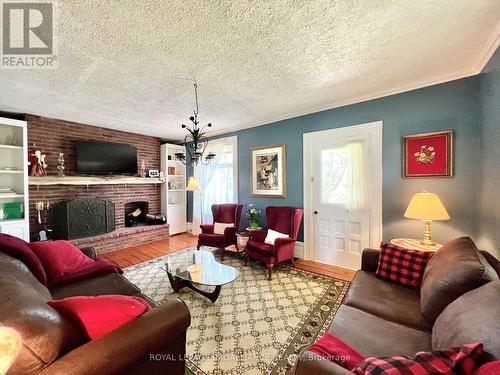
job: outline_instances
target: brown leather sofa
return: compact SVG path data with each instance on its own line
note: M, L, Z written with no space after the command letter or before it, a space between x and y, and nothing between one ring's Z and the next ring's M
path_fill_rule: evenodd
M420 290L407 288L379 279L375 276L380 250L365 249L362 256L362 268L357 273L345 297L328 330L365 356L385 357L395 355L405 355L412 356L419 351L428 351L459 346L466 343L477 342L483 343L486 352L493 357L500 358L500 262L487 252L477 250L469 238L463 237L449 242L433 256L427 265ZM352 374L351 372L307 350L302 352L290 373L302 375L307 374Z
M181 300L173 299L159 306L153 301L141 293L137 287L121 275L116 273L93 277L53 290L49 290L37 280L24 263L0 251L0 324L14 328L20 333L23 339L23 346L19 356L7 374L93 374L184 374L186 333L190 320L189 310ZM104 294L137 295L144 297L154 308L150 311L102 337L92 341L86 340L74 324L65 318L46 303L50 300L80 295L95 296ZM87 249L87 255L96 255Z

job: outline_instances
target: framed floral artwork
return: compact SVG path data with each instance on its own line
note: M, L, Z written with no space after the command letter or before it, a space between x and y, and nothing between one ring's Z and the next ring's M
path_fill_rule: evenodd
M251 165L250 177L251 189L251 195L255 197L263 197L286 198L286 157L285 144L280 145L274 145L252 148L250 157Z
M403 178L443 177L453 177L453 132L452 130L437 132L403 136Z

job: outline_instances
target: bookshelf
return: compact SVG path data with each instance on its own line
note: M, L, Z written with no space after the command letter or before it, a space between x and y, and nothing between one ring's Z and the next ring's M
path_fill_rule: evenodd
M161 170L166 174L166 182L161 185L161 202L162 214L166 216L170 235L186 232L187 228L186 205L186 167L182 162L175 160L175 153L181 152L185 153L185 148L183 145L163 144L161 147Z
M0 117L0 232L9 234L23 239L29 242L28 193L28 170L27 123L24 121L16 120ZM13 214L7 207L13 204L20 204L21 212L21 216L8 217Z

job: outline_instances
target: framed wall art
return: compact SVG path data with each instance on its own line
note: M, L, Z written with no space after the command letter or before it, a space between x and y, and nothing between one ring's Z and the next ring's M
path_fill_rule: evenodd
M250 157L251 165L250 173L251 195L255 197L263 197L286 198L286 157L285 144L281 145L272 145L252 148Z
M403 137L403 178L445 177L453 177L453 131L445 131L421 134L409 135Z

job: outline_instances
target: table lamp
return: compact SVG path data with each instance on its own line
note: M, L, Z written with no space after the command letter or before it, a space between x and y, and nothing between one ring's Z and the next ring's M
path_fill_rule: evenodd
M412 198L404 215L407 218L422 220L425 224L424 239L420 242L425 245L435 245L431 238L431 224L432 220L448 220L450 217L438 195L434 193L430 193L424 191L424 192L415 194Z
M0 329L0 375L6 374L10 367L13 363L21 349L21 337L18 332L11 328L1 326Z

